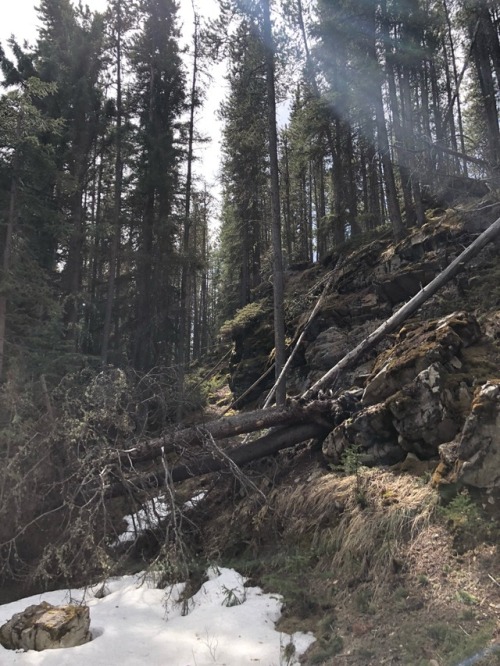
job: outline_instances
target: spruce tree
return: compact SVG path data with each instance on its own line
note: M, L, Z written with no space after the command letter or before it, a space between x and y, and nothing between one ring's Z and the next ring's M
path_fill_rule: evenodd
M133 198L134 215L137 221L134 230L136 249L135 319L131 336L131 356L135 367L143 371L160 362L171 363L174 357L176 341L175 324L177 319L175 310L178 302L178 275L179 263L177 245L179 230L179 169L182 151L179 122L185 107L185 78L180 55L177 19L177 4L172 0L144 0L140 7L140 30L133 45L131 60L134 79L134 102L138 125L136 140L138 157L134 166L137 176Z

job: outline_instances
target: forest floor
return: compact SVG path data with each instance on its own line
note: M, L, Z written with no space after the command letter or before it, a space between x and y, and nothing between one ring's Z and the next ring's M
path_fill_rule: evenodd
M336 467L327 464L318 446L308 443L246 466L245 475L237 478L229 473L203 480L204 497L189 516L198 527L196 550L199 559L232 567L268 592L278 592L284 597L284 611L277 627L284 632L312 631L317 640L302 658L304 666L317 664L362 666L377 665L439 666L500 665L500 494L459 491L446 483L435 489L430 480L438 461L409 460L392 467L365 468L354 453ZM475 281L459 305L479 313L494 306L493 287L488 284L492 272L487 266L478 287ZM210 390L207 419L218 418L231 403L232 395L225 383L224 371L220 370ZM441 316L457 305L456 297L448 296L432 303L423 318ZM314 269L297 275L297 303L304 291L322 276ZM250 358L258 355L262 325L252 324L247 335ZM200 491L199 481L185 484L185 496L194 496ZM490 371L497 375L496 361Z
M248 470L248 478L262 494L248 492L232 480L211 487L197 510L197 520L203 520L201 539L207 559L215 558L235 568L265 590L282 593L286 606L277 627L282 632L312 631L317 639L301 662L311 664L455 666L489 646L500 643L500 525L499 498L481 498L462 493L447 501L430 485L430 472L419 467L402 470L357 468L354 473L325 469L317 453L301 446L295 453L281 453L276 460L258 463ZM492 666L500 663L500 651L468 663Z

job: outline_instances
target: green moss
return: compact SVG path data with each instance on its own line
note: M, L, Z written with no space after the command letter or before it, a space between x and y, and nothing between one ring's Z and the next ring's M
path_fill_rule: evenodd
M251 326L255 326L262 317L270 315L270 306L267 301L261 300L250 303L239 310L237 312L232 320L227 320L222 326L220 330L220 334L225 337L232 336L243 333Z

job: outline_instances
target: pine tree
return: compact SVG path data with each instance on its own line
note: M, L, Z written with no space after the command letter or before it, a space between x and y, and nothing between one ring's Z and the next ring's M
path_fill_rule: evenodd
M131 354L135 368L145 370L159 362L171 363L175 349L175 307L178 300L177 284L178 260L176 245L179 229L177 197L179 190L179 164L181 157L179 126L180 116L184 109L185 81L179 49L179 32L176 26L177 4L172 0L145 0L141 5L141 29L134 44L131 60L135 82L134 99L139 126L137 136L138 159L136 165L137 179L133 205L138 224L135 229L137 250L135 312L135 322L131 340Z
M54 185L58 205L65 228L58 240L62 249L60 260L64 262L62 277L62 289L65 295L65 320L68 338L72 339L76 350L80 349L79 328L85 243L86 212L84 202L93 146L96 138L102 97L98 81L102 68L103 26L102 17L98 14L94 15L83 9L75 10L68 0L41 0L39 14L42 26L36 48L35 65L42 81L53 82L57 85L57 91L50 99L45 109L52 118L64 120L64 130L60 135L48 138L53 142L59 176Z
M55 93L55 85L43 83L33 76L24 81L21 72L11 63L4 61L4 66L8 67L11 75L17 70L19 86L0 97L0 142L2 157L0 161L0 218L1 226L0 249L1 253L0 278L0 382L3 378L8 360L17 357L33 358L38 355L38 361L43 353L43 347L57 349L57 339L47 340L45 336L48 329L55 335L54 314L57 309L54 295L48 284L49 275L33 251L33 239L40 214L44 212L43 203L37 202L37 195L41 195L43 202L43 189L46 184L46 174L54 171L52 148L44 144L42 137L47 132L58 133L62 131L62 125L59 121L48 118L37 108L36 103ZM6 343L16 341L17 352L6 356Z
M225 122L223 147L224 157L222 178L223 196L221 243L223 265L222 272L222 286L225 296L222 317L227 319L239 308L251 302L252 290L260 284L262 261L269 244L269 232L266 222L269 203L267 180L268 163L266 133L267 124L266 107L266 85L263 68L264 52L258 31L253 23L243 20L239 26L230 47L229 98L222 108L221 114Z

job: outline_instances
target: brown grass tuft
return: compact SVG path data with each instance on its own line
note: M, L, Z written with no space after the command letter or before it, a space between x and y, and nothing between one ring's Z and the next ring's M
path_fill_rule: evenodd
M380 585L397 567L398 554L405 545L429 525L437 503L437 495L433 489L411 476L399 475L384 471L363 469L359 474L343 477L336 474L328 474L308 484L280 489L274 492L271 501L273 508L274 520L284 526L283 537L304 542L305 536L317 555L320 569L333 571L336 578L361 580L368 576Z

